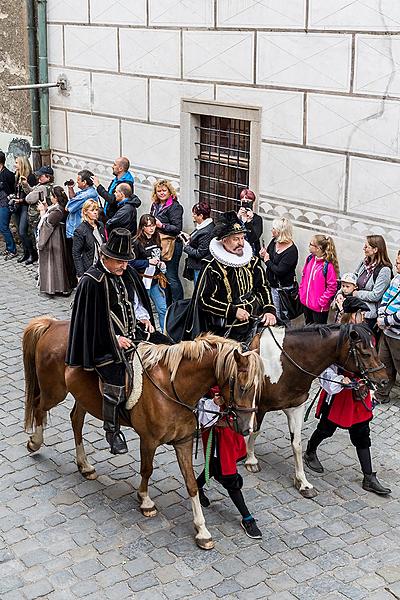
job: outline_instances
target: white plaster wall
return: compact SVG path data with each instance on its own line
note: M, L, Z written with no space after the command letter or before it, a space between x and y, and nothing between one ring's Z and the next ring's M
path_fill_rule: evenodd
M64 176L88 165L108 183L113 159L122 152L129 156L139 189L147 197L154 178L167 175L179 186L180 170L180 107L182 97L262 107L259 177L259 210L268 223L274 216L286 214L294 221L297 238L305 245L313 230L334 234L346 269L351 268L355 255L361 254L362 238L369 232L383 233L393 249L400 243L400 211L399 207L400 169L399 141L400 119L400 0L335 0L334 4L325 0L200 0L48 0L50 78L64 72L71 84L68 97L55 90L50 91L53 158L55 168ZM187 211L193 202L193 196L181 199Z

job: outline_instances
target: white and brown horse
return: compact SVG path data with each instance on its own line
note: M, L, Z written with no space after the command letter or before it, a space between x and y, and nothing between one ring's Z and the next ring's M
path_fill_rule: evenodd
M342 367L360 377L364 377L377 386L384 385L387 380L387 373L377 354L372 333L365 325L349 325L310 326L299 329L272 328L264 329L254 337L250 347L260 352L264 363L265 375L260 398L257 416L258 432L250 434L247 443L248 454L245 466L250 472L260 472L260 467L254 451L255 441L266 413L272 411L283 410L287 418L295 464L294 485L304 497L311 498L318 494L306 478L303 465L301 433L307 399L313 380L317 377L329 366L334 363Z

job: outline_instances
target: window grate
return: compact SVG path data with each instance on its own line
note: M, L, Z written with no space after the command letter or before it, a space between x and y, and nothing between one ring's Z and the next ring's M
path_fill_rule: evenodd
M199 201L204 201L209 203L214 213L224 212L230 210L237 210L239 206L239 197L241 190L249 186L250 148L250 121L220 117L200 115L200 126L196 127L200 140L196 142L197 150L197 156L196 160L198 167L196 175L199 187L195 191Z

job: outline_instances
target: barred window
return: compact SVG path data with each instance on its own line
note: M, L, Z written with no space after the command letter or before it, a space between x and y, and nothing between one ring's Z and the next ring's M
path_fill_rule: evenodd
M209 203L214 212L224 212L230 210L237 210L239 205L239 196L242 189L249 187L250 153L250 121L230 118L205 115L200 115L200 124L196 127L198 134L196 145L197 149L196 163L197 167L195 175L197 184L195 191L199 201L205 201Z

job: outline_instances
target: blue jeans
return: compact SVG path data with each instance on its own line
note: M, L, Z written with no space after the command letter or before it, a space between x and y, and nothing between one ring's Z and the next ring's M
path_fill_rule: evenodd
M196 285L197 281L200 271L200 269L194 269L193 273L194 275L194 285Z
M6 245L6 250L11 253L16 253L16 245L12 235L9 227L11 215L10 211L8 207L0 207L0 233L4 238Z
M28 206L25 204L20 204L17 209L15 213L15 218L18 229L19 236L21 240L25 253L32 254L33 250L33 245L32 238L28 234Z
M172 298L172 302L175 302L179 300L183 299L184 295L183 288L179 276L179 264L183 249L183 244L178 239L175 243L174 253L170 261L166 261L166 275L170 286Z
M150 297L154 303L159 319L161 332L164 330L164 324L167 305L166 307L166 296L164 290L160 287L158 283L154 283L148 291Z

